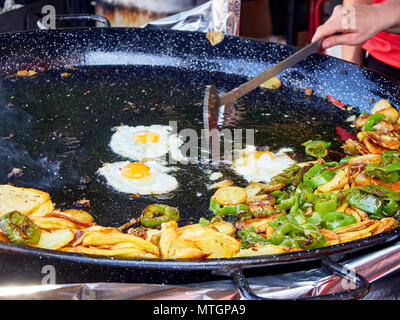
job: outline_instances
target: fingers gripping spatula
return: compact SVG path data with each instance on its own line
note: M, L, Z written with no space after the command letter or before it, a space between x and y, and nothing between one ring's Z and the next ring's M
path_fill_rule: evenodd
M218 115L218 108L221 106L233 104L238 99L255 89L263 83L273 77L297 63L301 61L313 53L320 49L323 39L314 42L299 50L298 51L259 75L225 94L219 96L217 88L213 85L208 85L206 88L203 107L204 122L206 127L208 127L211 115Z

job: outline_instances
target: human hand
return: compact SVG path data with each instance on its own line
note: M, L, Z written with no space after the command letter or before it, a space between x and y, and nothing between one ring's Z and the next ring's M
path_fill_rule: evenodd
M323 50L338 45L351 45L353 46L362 44L380 32L390 27L390 20L387 15L388 8L386 6L374 5L368 5L356 4L348 7L340 5L336 6L331 17L326 22L326 23L317 28L316 32L312 40L313 42L325 37L322 43Z

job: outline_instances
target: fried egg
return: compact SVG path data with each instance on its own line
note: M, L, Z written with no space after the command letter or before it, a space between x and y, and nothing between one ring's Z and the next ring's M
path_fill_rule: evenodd
M168 168L155 161L150 161L143 163L139 162L121 161L122 162L108 163L104 164L104 166L98 170L98 173L106 178L107 184L116 190L125 193L145 195L152 194L163 194L168 193L178 188L178 183L175 177L166 174L174 168Z
M169 153L171 157L177 161L184 162L185 158L179 149L183 142L177 135L172 133L172 126L153 125L151 126L138 126L134 127L126 126L120 126L115 128L116 132L111 136L110 147L112 151L124 157L137 161L141 161L145 159L153 159L161 157Z
M281 152L275 154L268 151L259 151L253 146L247 146L245 149L238 151L232 166L235 172L245 178L249 182L269 182L271 178L279 174L284 170L295 164L295 161L285 154Z

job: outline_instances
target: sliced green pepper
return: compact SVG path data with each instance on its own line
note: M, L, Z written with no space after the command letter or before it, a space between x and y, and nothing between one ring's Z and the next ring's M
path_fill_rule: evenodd
M279 190L278 190L271 192L271 195L275 197L275 204L279 204L284 200L288 199L289 197L289 196L288 192Z
M339 162L339 165L346 164L347 164L349 160L357 156L345 156L347 157L343 157Z
M346 214L342 212L328 212L322 214L324 222L324 227L330 230L333 230L337 228L342 227L356 223L356 219L352 216Z
M392 199L398 201L400 201L400 193L394 191L388 188L382 186L372 185L367 185L366 187L361 189L362 190L369 193L373 194L386 200L390 200Z
M14 211L5 214L0 217L0 228L9 241L16 244L24 244L35 245L39 243L41 235L41 231L39 227L28 217L16 211Z
M321 213L326 212L331 212L336 210L338 203L338 198L336 193L330 192L332 193L325 193L317 194L316 197L316 201L314 207L314 211L321 212Z
M303 179L304 182L316 176L325 170L325 169L321 163L317 162L304 174Z
M333 162L326 162L322 165L325 167L335 167L339 165L339 163L335 161L331 161Z
M382 163L385 164L393 163L399 161L400 159L398 152L394 150L390 151L388 151L383 153L382 156Z
M296 201L296 197L292 195L289 199L286 199L282 201L281 202L277 207L280 211L284 212L289 209L294 205Z
M208 220L202 217L199 219L199 224L203 226L207 226L212 223L211 222L211 221Z
M284 185L293 184L291 185L297 186L301 181L306 171L311 167L309 166L302 166L294 165L286 169L281 173L275 176L271 179L271 184L286 184Z
M371 218L377 218L379 219L383 217L381 213L383 205L383 200L369 193L360 190L355 188L353 188L347 196L346 201L352 206L359 209L369 213Z
M373 127L380 122L385 119L385 116L382 114L377 113L370 116L368 120L366 122L363 129L365 131L374 131L374 129Z
M315 225L308 223L300 226L290 222L285 224L284 224L277 228L272 235L270 240L272 244L279 245L289 245L299 247L306 249L310 249L319 247L323 246L326 242L325 238L318 228Z
M400 178L400 159L397 151L389 151L382 154L382 165L373 165L371 164L367 166L365 172L370 176L378 178L382 181L389 183L397 182Z
M211 197L210 202L210 210L214 212L216 215L220 216L237 215L250 212L250 209L247 205L241 204L236 205L232 206L222 206L216 202Z
M326 213L315 212L311 217L307 219L308 222L315 225L321 226L322 228L326 228L330 230L333 230L337 228L349 225L356 223L356 219L353 217L342 212L324 212Z
M245 249L256 243L262 243L266 244L270 243L270 241L261 236L257 234L255 228L252 226L244 230L237 232L237 235L241 240L240 244L242 249Z
M400 210L400 206L398 202L392 199L388 201L387 202L384 206L383 205L382 211L385 216L389 216L391 217L395 215Z
M312 188L314 189L328 182L334 178L336 174L334 170L325 169L323 165L319 163L315 163L314 165L303 177L304 184L306 184Z
M140 218L141 224L146 227L152 228L160 225L165 222L174 221L178 222L180 218L179 210L177 208L162 204L151 204L144 209Z
M327 142L321 140L313 141L310 140L302 144L305 148L306 155L307 154L316 157L320 157L320 158L324 157L328 154L328 150L326 150L330 147L331 143Z
M308 181L304 182L314 189L328 182L334 178L336 174L336 172L332 170L326 170L324 171L318 175L312 178L307 180Z

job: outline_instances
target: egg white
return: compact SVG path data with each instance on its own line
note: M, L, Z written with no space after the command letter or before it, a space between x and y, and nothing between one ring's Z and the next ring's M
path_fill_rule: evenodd
M295 161L282 152L275 154L276 158L274 159L267 153L262 154L257 160L255 156L257 152L256 148L253 146L247 146L246 148L237 152L232 166L235 172L243 177L249 182L270 182L273 177L281 173L286 169L295 164Z
M173 128L169 126L155 125L150 126L138 126L134 127L126 126L115 127L116 131L111 137L110 146L113 152L127 158L137 161L141 161L145 159L153 159L161 157L169 153L172 159L183 162L185 158L182 154L179 148L181 147L184 142L179 138L177 134L172 134ZM137 134L144 132L145 131L150 131L159 135L158 142L140 143L135 141L133 137Z
M162 166L159 162L151 161L143 163L149 167L150 167L150 176L140 179L129 179L121 174L121 169L131 163L128 161L120 161L122 162L108 163L104 164L104 166L98 170L99 174L105 177L108 185L118 191L124 193L145 195L154 194L163 194L171 192L179 187L178 183L175 177L165 174L174 169Z

